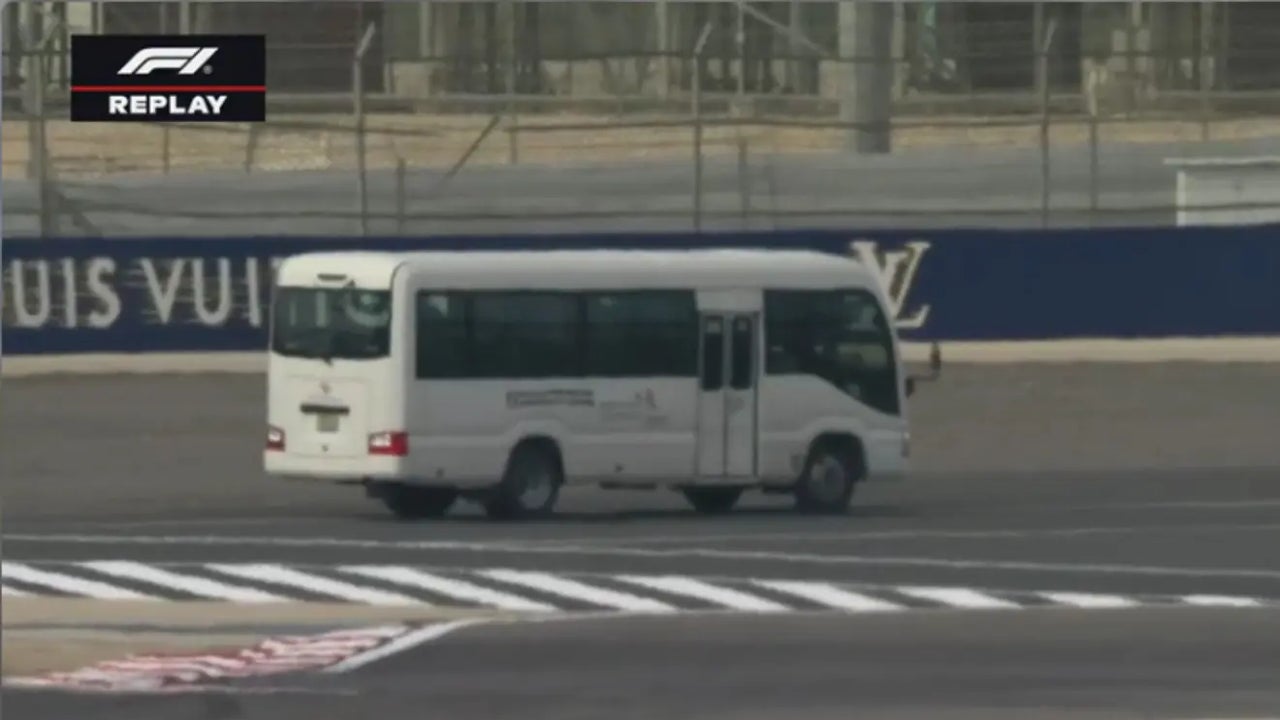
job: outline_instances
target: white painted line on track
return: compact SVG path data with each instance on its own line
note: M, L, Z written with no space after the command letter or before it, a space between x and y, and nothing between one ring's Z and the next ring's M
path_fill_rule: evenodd
M456 630L466 627L485 623L485 619L464 619L425 626L394 639L379 647L347 658L322 670L327 673L343 673L355 670L392 655L406 651L424 643L440 638Z
M1132 599L1117 595L1067 592L1040 592L1040 596L1059 604L1083 608L1124 608L1133 607L1139 604Z
M453 604L455 600L491 608L547 614L584 612L579 603L622 612L700 612L706 602L718 609L745 612L806 612L805 600L829 609L853 612L910 610L920 605L905 598L922 599L935 606L954 608L1029 608L1047 604L1085 609L1180 605L1231 608L1277 607L1280 599L1209 594L1153 594L971 587L857 583L712 576L537 572L517 569L423 568L400 565L352 565L332 566L221 563L208 565L175 563L153 564L102 560L78 562L55 561L0 564L7 576L3 594L10 597L61 595L114 599L137 598L181 602L189 595L235 602L302 602L335 600L382 605L431 607L432 603ZM142 592L98 581L101 574L127 579ZM204 577L203 571L238 579L233 585ZM546 596L577 600L572 605Z
M1253 598L1233 596L1203 595L1188 595L1181 598L1183 602L1190 605L1210 607L1259 607L1263 604L1258 600Z
M611 578L661 592L704 600L734 610L756 612L781 612L790 611L788 607L764 598L730 588L722 587L690 577L674 576L652 576L618 575Z
M157 598L112 585L95 581L43 570L39 570L20 563L0 562L0 576L8 577L21 582L49 587L61 592L103 600L157 600Z
M839 588L832 584L819 582L753 580L753 584L780 592L797 596L823 605L835 609L860 612L906 611L907 607L865 594Z
M82 563L83 566L101 573L171 588L213 599L247 603L259 603L288 602L287 598L256 589L228 584L209 579L173 572L152 566L130 561L95 561Z
M1119 503L1102 505L1065 506L1061 509L1072 511L1078 510L1089 511L1112 509L1128 510L1133 509L1235 509L1248 510L1280 507L1280 499L1241 499L1239 500L1194 500L1130 503Z
M636 547L675 545L695 546L699 543L753 541L765 543L794 541L798 542L953 539L969 540L1075 537L1171 532L1183 533L1208 532L1268 532L1280 529L1280 523L1215 523L1211 524L1185 524L1093 526L1054 528L1026 528L975 530L888 530L880 531L816 532L665 534L661 537L631 537L603 538L580 537L535 541L529 543L540 548L573 547L581 545Z
M943 539L967 540L1078 537L1151 533L1268 532L1280 529L1280 523L1224 523L1127 525L1048 528L1011 528L980 530L893 530L867 531L665 534L661 537L643 536L590 537L580 536L538 540L520 537L504 537L488 540L484 544L510 547L516 544L526 547L551 549L584 546L602 547L643 547L673 545L695 546L701 543L748 541L771 542L775 541L818 542L829 541ZM198 528L205 526L222 527L249 525L276 526L301 519L295 516L271 519L258 518L239 520L169 520L91 523L83 526L109 533L114 529L140 529L154 527ZM49 542L65 542L62 535L6 534L5 538L28 542L41 542L50 537Z
M387 606L428 605L425 601L416 600L405 595L367 588L302 572L295 569L273 564L239 565L229 564L211 564L204 566L217 572L245 579L296 587L308 591L336 597L353 602Z
M502 582L521 585L536 590L617 609L636 612L675 612L676 608L660 601L609 589L594 586L548 573L501 569L482 571L480 574Z
M899 593L912 597L940 603L951 606L972 609L1006 609L1019 608L1019 605L998 598L975 590L964 588L956 588L900 586L893 589Z
M1280 570L1264 568L1185 567L1096 563L1056 563L907 556L852 555L740 550L711 548L648 549L629 547L571 546L443 541L390 541L359 539L205 536L6 535L4 539L91 545L158 545L310 549L333 548L361 550L458 551L463 552L660 559L708 559L726 561L777 561L799 564L929 568L955 570L973 569L1018 572L1149 576L1153 577L1226 578L1280 580Z
M542 612L555 612L556 607L519 596L484 587L458 579L450 578L403 566L348 566L338 568L343 572L377 579L392 583L421 589L449 596L453 598L508 610Z
M0 585L0 595L4 596L19 597L30 597L29 593L24 592L8 586Z

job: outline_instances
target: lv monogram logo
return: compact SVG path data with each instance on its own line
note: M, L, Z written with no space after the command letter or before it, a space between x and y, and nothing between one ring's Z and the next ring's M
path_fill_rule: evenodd
M899 248L890 250L880 250L877 242L869 240L855 240L850 243L850 254L875 271L890 301L897 327L901 329L919 329L925 325L932 306L925 304L908 311L907 306L922 259L931 246L930 241L920 240L909 241Z

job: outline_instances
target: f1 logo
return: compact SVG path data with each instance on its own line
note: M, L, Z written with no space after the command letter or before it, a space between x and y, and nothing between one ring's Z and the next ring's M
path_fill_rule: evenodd
M146 75L157 69L176 69L179 75L193 75L206 65L218 49L214 47L149 47L136 52L118 71L118 75Z

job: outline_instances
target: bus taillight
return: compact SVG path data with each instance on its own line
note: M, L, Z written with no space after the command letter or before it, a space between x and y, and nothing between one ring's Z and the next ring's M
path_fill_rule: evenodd
M274 426L268 426L266 442L266 450L281 451L285 450L285 434L283 430Z
M370 434L368 438L368 454L373 455L396 456L405 456L408 452L408 433L401 431L385 431Z

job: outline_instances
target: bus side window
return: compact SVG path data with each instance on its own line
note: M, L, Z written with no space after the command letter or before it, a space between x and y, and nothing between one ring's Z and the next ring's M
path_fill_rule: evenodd
M580 376L580 347L577 297L572 293L532 291L485 291L472 294L472 364L474 377L524 379Z
M458 294L421 292L418 296L416 319L416 376L421 379L458 378L466 377L469 373L469 343L467 321L467 300Z

